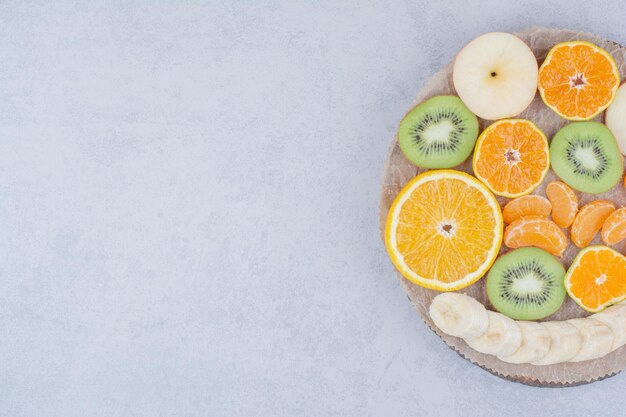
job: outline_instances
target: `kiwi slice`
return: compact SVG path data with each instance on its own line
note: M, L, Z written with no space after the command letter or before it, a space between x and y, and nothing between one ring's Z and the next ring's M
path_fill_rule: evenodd
M534 320L546 317L558 310L565 300L566 292L564 285L565 270L557 259L542 249L531 247L527 247L514 250L500 257L494 264L488 274L486 287L489 300L496 310L511 318L521 320Z
M558 131L552 140L550 147L550 156L552 169L561 179L573 188L582 192L591 193L600 193L611 189L621 178L623 170L622 158L616 141L610 130L605 126L597 122L576 122L567 125Z
M479 129L477 117L467 108L460 98L453 96L436 96L423 102L411 110L402 120L399 127L398 136L399 145L406 158L416 165L425 168L450 168L458 165L468 158L474 147Z

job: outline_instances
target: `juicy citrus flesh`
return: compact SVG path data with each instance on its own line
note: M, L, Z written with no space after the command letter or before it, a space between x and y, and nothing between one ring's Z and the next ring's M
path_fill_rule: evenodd
M580 209L575 218L571 228L570 235L572 241L578 248L584 248L590 244L603 225L606 220L615 210L615 206L612 202L605 200L596 200L585 205Z
M573 262L565 276L565 287L571 298L584 309L591 312L599 312L610 305L626 298L626 257L612 249L605 246L596 245L581 250Z
M545 218L537 216L532 216L519 219L507 226L504 232L504 244L509 248L532 247L536 247L544 250L555 256L561 257L567 246L567 238L561 229L553 222Z
M623 207L616 210L607 217L602 227L601 235L604 242L609 245L613 245L618 243L626 238L626 207Z
M558 181L553 181L548 184L546 188L546 195L552 206L551 216L553 221L561 228L567 228L572 224L578 211L578 199L574 191L565 183Z
M474 174L490 188L495 194L507 197L517 197L528 194L534 190L544 179L549 167L549 149L546 137L534 123L524 119L505 119L494 123L484 130L478 139L475 149L473 160L473 166Z
M503 219L505 223L509 224L516 220L525 217L533 216L546 217L550 214L552 207L551 203L544 197L537 195L528 195L519 197L508 202L503 209Z
M385 243L392 262L403 276L418 285L442 291L450 291L466 287L482 277L494 261L501 245L503 224L500 208L495 198L485 186L473 177L465 173L451 170L432 170L417 176L402 189L393 203L388 216L385 234Z
M620 76L616 63L608 52L589 42L575 41L557 44L551 49L539 70L538 89L545 104L562 117L571 120L589 120L608 107L613 100L620 84Z

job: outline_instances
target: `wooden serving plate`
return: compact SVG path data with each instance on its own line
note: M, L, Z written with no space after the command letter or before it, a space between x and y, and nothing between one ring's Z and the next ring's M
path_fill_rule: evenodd
M544 366L505 363L494 356L483 354L472 349L461 339L442 333L431 320L428 311L431 301L439 292L415 285L397 273L407 293L409 299L426 324L451 348L464 358L490 372L505 379L529 385L545 387L563 387L585 384L612 376L622 371L626 366L626 345L602 358L578 363L566 363ZM626 78L626 47L588 33L549 28L530 28L515 34L528 44L541 64L551 47L560 42L575 40L589 41L607 50L616 60L622 79ZM424 170L419 169L405 159L394 137L384 167L380 204L380 228L382 237L389 208L401 188L411 179ZM519 117L533 120L549 139L567 122L545 106L537 92L533 102ZM417 95L414 105L434 95L455 94L452 78L452 62L433 76ZM592 196L578 193L581 204L598 199L607 199L619 206L626 206L626 190L621 183L606 193ZM568 298L560 310L544 320L564 320L577 317L585 317L590 315ZM485 280L481 279L476 283L460 291L475 298L491 309L485 290ZM570 242L562 260L567 269L579 249ZM543 183L534 193L545 196L545 185L556 178L551 169ZM471 173L471 157L457 169ZM492 122L479 119L481 130ZM620 252L625 253L625 244L613 246ZM503 204L509 199L498 197L499 203ZM507 248L503 246L500 253L507 253ZM601 243L597 235L593 243ZM602 113L595 120L602 121Z

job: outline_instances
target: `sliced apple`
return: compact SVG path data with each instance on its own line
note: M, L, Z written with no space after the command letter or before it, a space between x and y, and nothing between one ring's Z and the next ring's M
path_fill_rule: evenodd
M605 124L611 131L617 141L620 151L624 155L626 155L626 84L623 83L618 89L614 100L607 109L605 113Z
M532 101L537 90L538 74L538 66L536 58L528 46L520 39L509 33L494 32L482 35L474 39L461 50L455 60L453 71L453 82L458 95L471 111L483 119L494 120L511 117L517 115L526 109Z

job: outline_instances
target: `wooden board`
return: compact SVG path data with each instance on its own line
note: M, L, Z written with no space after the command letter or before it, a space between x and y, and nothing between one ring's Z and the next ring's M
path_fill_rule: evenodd
M493 356L480 353L472 349L461 339L447 335L438 330L429 317L428 308L432 299L438 292L420 287L406 280L398 273L409 299L426 324L451 348L464 358L499 377L524 384L545 387L557 387L574 386L589 383L615 375L626 367L626 345L602 358L590 361L542 366L526 364L511 364L503 362ZM530 46L541 64L550 48L556 43L573 40L583 40L592 42L604 48L615 58L623 80L626 74L626 48L616 43L598 37L588 33L548 28L531 28L515 34ZM399 191L408 181L421 171L405 159L394 138L391 144L383 173L380 206L380 227L382 236L387 215L392 202ZM566 122L545 106L537 94L532 104L519 117L530 119L538 125L550 139ZM435 95L448 94L455 94L452 79L452 62L431 78L417 95L415 104ZM580 195L581 203L603 198L613 201L618 205L626 206L626 189L620 184L610 191L599 195ZM545 320L561 320L590 315L568 298L560 310ZM485 289L485 280L481 279L476 283L460 291L474 297L490 308ZM579 249L570 244L562 259L566 269ZM543 184L533 193L545 196L545 184L556 178L555 174L550 170ZM466 162L456 168L471 173L471 156ZM479 119L482 129L492 122ZM615 248L623 253L626 249L623 245ZM497 198L501 204L509 200L502 198ZM595 119L601 121L602 114ZM599 243L598 236L593 243ZM507 252L504 246L501 252Z

